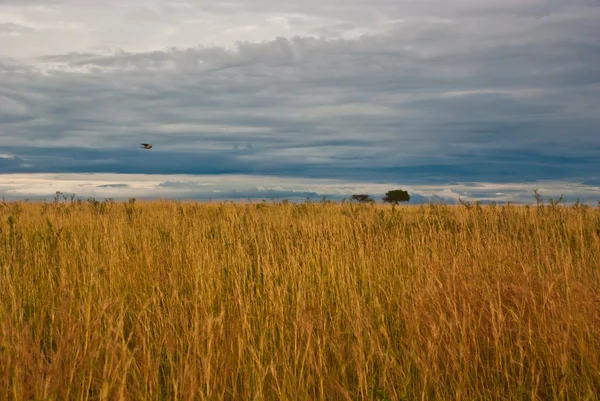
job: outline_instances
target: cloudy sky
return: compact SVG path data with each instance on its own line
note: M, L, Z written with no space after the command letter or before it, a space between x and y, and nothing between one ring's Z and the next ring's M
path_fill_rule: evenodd
M362 191L377 195L394 188L409 188L415 200L468 198L490 200L533 201L533 188L549 196L564 195L595 203L600 197L600 0L227 0L0 0L0 197L33 198L61 191L83 196L137 197L254 198L343 196ZM138 148L141 141L155 144L149 151Z

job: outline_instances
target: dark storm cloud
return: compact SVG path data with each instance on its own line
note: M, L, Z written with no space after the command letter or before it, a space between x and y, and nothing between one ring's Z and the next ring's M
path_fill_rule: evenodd
M382 161L374 158L361 159L354 157L335 156L311 159L310 163L288 160L284 157L269 159L254 155L252 150L232 150L213 153L202 151L189 152L181 151L144 151L133 146L131 150L104 150L73 148L7 148L11 158L0 158L0 169L5 173L44 173L48 172L65 173L89 172L94 173L157 174L253 174L279 177L341 179L378 183L397 182L415 185L428 183L435 184L470 181L481 181L494 183L513 182L533 182L537 180L577 180L587 176L587 183L594 186L594 178L600 170L600 159L590 156L558 156L523 150L481 152L448 157L441 163L430 162L405 164L402 160L394 160L392 155ZM162 186L178 185L167 180Z

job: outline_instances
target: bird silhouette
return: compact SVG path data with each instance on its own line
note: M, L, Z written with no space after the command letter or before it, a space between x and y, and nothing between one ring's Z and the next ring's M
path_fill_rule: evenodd
M141 147L145 149L150 149L154 146L151 144L143 143L140 145L142 145Z

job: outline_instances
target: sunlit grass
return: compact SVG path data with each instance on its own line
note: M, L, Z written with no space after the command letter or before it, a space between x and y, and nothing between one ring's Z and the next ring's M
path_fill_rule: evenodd
M6 400L167 400L487 400L598 400L600 389L600 209L587 207L439 206L398 207L344 204L200 204L164 201L139 202L69 202L50 204L8 203L0 206L0 398Z

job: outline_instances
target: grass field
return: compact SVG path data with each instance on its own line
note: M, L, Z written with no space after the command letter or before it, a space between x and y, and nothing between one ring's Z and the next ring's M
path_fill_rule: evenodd
M112 203L112 202L7 203L0 205L0 400L556 400L599 400L600 390L600 208L581 206L391 206L316 203L294 204L199 204L169 201Z

